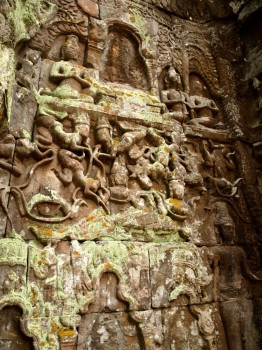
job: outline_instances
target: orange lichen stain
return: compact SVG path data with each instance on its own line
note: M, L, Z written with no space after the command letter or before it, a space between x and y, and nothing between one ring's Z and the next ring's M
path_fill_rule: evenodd
M146 345L149 345L150 344L150 340L148 339L146 339L145 342Z
M120 141L116 140L113 140L113 145L117 145L121 142Z
M101 220L101 218L97 217L92 217L90 220L89 217L88 218L87 216L86 221L94 223Z
M104 110L107 114L108 113L111 111L111 107L109 105L105 105L107 106L104 106Z
M79 252L75 251L73 253L74 256L82 256Z
M40 346L45 346L46 344L46 342L40 342Z
M42 235L48 236L52 236L53 234L53 230L51 229L43 229L39 228L39 233Z
M176 158L177 158L176 154L173 154L171 158L175 159Z
M130 249L134 249L135 247L132 243L130 246Z
M110 269L111 267L112 269L114 265L112 263L108 262L107 261L104 265L104 267Z
M51 322L52 330L52 332L54 332L58 330L59 326L57 323L53 322Z
M42 259L38 261L38 265L41 265L46 263L48 261L46 259Z
M34 308L33 311L33 316L36 317L38 316L38 312L36 308Z
M70 45L72 43L69 41L65 41L64 45Z
M60 338L68 337L72 337L75 336L75 331L71 329L67 328L61 328L60 330L59 328L58 334Z
M170 198L169 201L170 203L176 207L182 207L182 201L177 199Z
M133 93L129 92L125 92L126 97L127 96L131 96L129 97L133 96Z
M114 227L110 226L112 227L108 227L108 229L111 233L112 232L114 231Z
M85 221L86 219L87 222L92 221L96 218L95 217L94 215L89 215L90 216L86 217Z
M68 230L64 228L62 229L58 229L57 232L62 233L66 232Z
M169 147L165 146L164 149L165 152L169 153L170 151Z
M131 16L130 19L130 21L134 23L135 21L135 17Z

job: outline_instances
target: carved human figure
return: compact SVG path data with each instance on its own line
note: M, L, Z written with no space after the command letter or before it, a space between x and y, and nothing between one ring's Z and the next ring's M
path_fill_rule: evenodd
M62 171L55 169L53 170L57 176L64 185L69 185L72 181L78 187L82 189L85 196L93 198L99 203L106 207L106 204L109 198L109 194L107 189L103 185L103 180L101 174L98 173L96 179L90 177L84 173L84 167L81 162L83 156L78 156L69 150L61 149L58 154L58 158L62 166Z
M72 99L85 99L85 101L93 103L97 93L97 90L93 87L88 79L89 75L88 69L79 64L80 48L78 35L73 34L68 34L61 50L61 60L57 62L53 63L49 75L49 79L58 85L53 91L48 87L41 89L40 94L45 95L49 95L65 99L69 98Z
M34 75L35 71L34 67L38 62L40 58L40 52L29 48L27 48L26 53L25 51L24 57L19 57L16 68L16 82L20 85L28 89L30 89L34 83Z
M126 152L135 144L141 140L146 136L146 131L144 130L139 131L135 130L137 131L133 131L125 132L121 137L121 139L118 145L114 146L112 150L112 155L114 158L117 154Z
M74 151L81 150L86 150L89 146L89 142L90 120L88 113L83 111L79 111L69 114L68 120L72 126L72 132L65 132L63 124L63 120L59 121L54 116L50 115L39 115L36 121L37 129L38 134L36 138L38 142L44 146L50 146L54 140L61 148L66 148Z
M235 198L239 197L238 192L238 186L237 186L242 180L242 178L239 178L232 183L230 181L223 177L218 177L206 176L205 179L206 186L210 188L212 186L214 186L214 189L216 193L220 196L225 197L235 197Z
M223 165L226 170L233 170L235 169L235 165L233 160L232 157L235 153L236 152L230 152L229 148L226 146L222 144L214 144L213 140L208 139L210 140L203 139L200 144L200 148L199 148L204 161L204 166L209 168L221 166L222 161ZM220 155L219 160L217 156L217 155ZM217 151L216 153L214 152Z
M208 95L206 94L207 89L203 82L201 78L196 75L190 75L190 95L187 100L188 100L188 104L190 113L191 120L186 124L197 125L201 125L207 127L214 127L217 122L216 116L218 112L218 108L215 102L209 98L204 96Z
M175 213L174 217L176 220L181 221L185 220L189 212L189 208L188 204L184 201L184 185L178 180L174 179L169 181L169 197L170 197L167 201L169 210L171 215L171 218Z
M135 165L127 165L127 168L133 173L130 175L130 179L137 179L142 189L147 190L152 189L153 185L152 181L149 176L151 173L151 163L149 159L143 156L141 156L137 161Z
M96 130L96 138L97 140L101 145L104 149L106 153L110 153L112 145L112 126L111 128L109 121L104 117L102 117L98 119L95 130Z
M186 107L186 94L182 92L182 85L180 76L172 66L171 66L168 71L165 77L166 90L162 90L160 95L162 103L165 103L169 111L166 115L170 118L174 119L180 122L183 122L187 120L188 114Z
M235 224L231 216L227 207L227 203L220 201L219 202L215 202L214 206L215 214L214 229L215 227L217 239L219 243L229 244L233 244L235 239L236 239L236 235Z
M219 306L227 337L228 343L230 349L256 349L255 344L255 339L252 333L254 329L252 323L253 315L250 298L250 286L248 280L259 281L260 279L251 270L248 264L246 255L243 249L239 247L226 246L222 247L217 247L212 249L214 256L214 263L215 299L220 301ZM232 315L234 315L234 322L232 322Z
M195 143L191 142L186 145L184 144L180 158L181 159L180 163L184 166L186 170L186 174L184 178L186 185L199 188L200 193L202 193L206 191L206 189L203 185L203 180L202 176L199 171L199 165L200 163L198 151L198 144L196 145Z
M158 182L165 180L169 171L168 166L169 165L171 148L165 141L164 137L159 134L160 132L151 127L151 128L147 129L147 137L154 147L151 147L151 154L150 158L152 162L150 166L149 174L152 179Z
M80 54L79 41L78 37L76 35L70 34L71 35L67 35L66 39L61 49L61 55L63 60L68 61L74 64L78 61L79 55Z
M110 181L112 186L110 188L110 200L116 201L119 202L128 202L130 198L129 196L128 181L129 177L128 176L128 170L126 166L124 158L121 156L117 156L119 157L116 157L112 167L110 177Z
M257 104L257 110L260 111L262 110L262 82L261 75L259 76L255 76L253 79L253 88L256 90L258 99Z
M77 65L80 52L79 44L79 40L77 36L75 35L69 34L71 35L67 35L66 40L63 45L61 51L61 55L63 60L68 62L75 66ZM73 78L65 78L60 82L60 86L67 85L68 85L75 89L79 92L81 92L82 88L80 82Z
M28 134L28 136L24 136L18 139L16 145L16 155L19 159L23 160L30 156L32 156L39 160L43 159L46 155L50 154L50 152L46 151L41 151L38 146L37 143L30 141L29 136Z
M185 184L185 178L187 173L185 167L181 163L182 161L178 154L173 153L171 157L169 164L169 170L167 175L168 185L168 192L169 200L168 205L170 208L171 212L181 216L184 220L188 212L188 205L184 202Z

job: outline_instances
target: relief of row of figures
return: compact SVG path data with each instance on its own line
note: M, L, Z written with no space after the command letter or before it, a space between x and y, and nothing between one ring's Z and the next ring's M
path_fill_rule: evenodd
M7 213L12 229L12 219L6 206L6 197L10 192L12 211L19 209L20 216L42 223L59 224L69 220L73 222L83 216L88 217L95 208L100 207L107 214L115 214L123 212L131 206L140 211L145 212L149 210L161 216L167 216L183 227L184 221L193 222L198 212L203 218L203 211L208 214L215 212L215 224L221 231L222 237L213 238L213 243L222 239L231 244L234 239L234 224L228 212L232 211L243 224L249 222L242 211L244 205L240 197L241 178L235 179L234 153L229 144L222 144L208 140L197 141L184 138L182 126L177 122L171 129L147 127L128 120L111 121L106 117L100 117L95 121L90 119L87 111L76 110L60 120L53 115L39 115L36 119L34 141L30 141L26 135L16 140L14 163L11 164L14 148L14 138L10 135L6 135L1 146L1 154L5 157L1 162L2 169L12 171L11 186L2 187L2 199L3 209ZM16 221L15 225L20 225L20 220ZM189 234L184 230L184 235Z
M17 140L10 134L4 136L0 152L2 157L1 168L12 172L11 186L2 187L2 201L3 211L7 213L9 231L14 227L6 205L8 194L12 194L9 204L18 215L33 221L59 224L71 219L72 223L81 217L87 217L95 208L100 207L107 214L123 213L130 205L140 211L150 210L160 216L166 216L177 223L182 237L187 240L192 234L187 226L196 224L198 217L209 216L213 222L203 237L192 237L197 244L233 243L236 239L234 222L238 221L244 225L248 224L241 192L241 178L236 177L235 154L229 140L219 143L219 135L215 139L186 137L187 126L198 126L206 137L210 136L209 129L221 130L221 114L215 102L211 99L207 88L200 76L192 73L189 77L189 93L183 92L181 78L173 67L166 68L162 83L161 100L166 109L161 116L169 124L140 123L128 118L113 118L99 113L90 118L88 108L70 106L70 100L84 98L89 104L99 100L99 92L86 81L86 71L81 76L77 65L79 52L79 42L76 36L70 35L60 49L64 60L53 64L48 75L61 83L52 90L48 88L41 89L39 94L68 101L64 106L51 106L49 113L40 111L35 119L34 125L33 142L25 130L16 134ZM25 68L17 74L17 82L28 88L27 80L32 78ZM36 54L30 49L32 61ZM20 220L16 220L15 225L20 226ZM81 90L86 87L87 91Z
M37 232L30 223L35 222L54 225L58 231L64 225L73 225L80 219L89 217L98 207L107 215L123 214L130 206L142 214L153 213L160 222L153 229L166 231L178 230L180 237L185 240L191 239L198 244L234 243L238 241L235 225L244 227L246 239L250 241L248 213L241 190L242 182L235 164L236 154L230 136L224 129L221 100L207 84L199 73L178 74L173 65L165 66L160 74L158 83L159 103L154 102L151 107L159 111L157 115L159 122L143 120L144 109L139 104L125 105L122 101L125 97L117 95L114 83L121 89L129 85L146 90L150 89L149 73L135 36L124 27L113 25L107 31L99 21L93 21L94 29L106 43L105 49L100 51L100 74L95 73L98 67L87 63L89 46L77 34L57 35L52 47L45 53L40 51L42 43L35 39L20 50L17 66L16 77L18 96L28 91L35 96L35 105L29 108L25 98L15 99L13 111L19 114L12 117L10 129L15 138L10 134L4 135L0 153L2 157L1 165L6 177L2 191L2 211L7 214L7 231L20 227L20 216L27 236L30 231ZM132 107L143 115L139 121L134 119ZM126 107L126 116L116 111ZM94 76L103 82L103 91ZM132 73L125 83L127 71ZM209 217L210 225L205 225L206 217ZM8 171L12 173L9 187Z

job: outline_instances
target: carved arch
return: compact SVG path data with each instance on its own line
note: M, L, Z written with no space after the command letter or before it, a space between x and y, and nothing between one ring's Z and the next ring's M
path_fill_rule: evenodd
M142 41L141 37L135 29L128 25L117 21L115 21L108 24L108 33L101 59L100 78L104 81L121 84L126 84L134 88L145 90L150 90L152 85L150 74L146 61L141 51Z
M125 292L125 280L123 276L125 276L124 272L121 268L120 266L114 265L114 267L109 266L110 265L112 264L108 263L108 266L109 267L103 266L100 270L98 276L95 281L95 288L94 286L95 291L95 295L90 304L95 302L98 300L99 296L99 291L100 281L104 273L113 273L116 277L118 281L118 286L117 295L121 301L122 301L128 304L132 309L132 304L134 304L135 300L132 296Z
M211 55L207 52L203 48L196 44L191 43L187 48L189 59L189 74L194 73L198 75L206 82L212 96L216 97L220 97L220 89L219 85L218 76L215 63Z
M6 307L13 307L11 306L18 307L22 312L22 316L20 320L20 328L23 334L28 337L32 339L34 348L38 350L39 339L36 335L32 334L28 328L27 323L25 320L30 317L32 311L32 307L30 302L17 293L13 293L12 295L8 295L2 298L0 302L0 312Z

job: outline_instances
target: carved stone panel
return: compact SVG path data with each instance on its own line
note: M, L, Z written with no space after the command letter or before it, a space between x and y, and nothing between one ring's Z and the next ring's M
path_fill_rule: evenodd
M261 110L262 72L259 16L261 8L257 1L103 0L15 0L1 0L0 8L0 347L14 349L57 350L97 349L150 350L163 349L258 350L261 346L259 309L262 293L261 250L262 212L261 208L262 170Z

